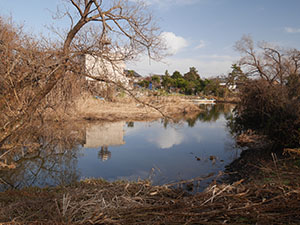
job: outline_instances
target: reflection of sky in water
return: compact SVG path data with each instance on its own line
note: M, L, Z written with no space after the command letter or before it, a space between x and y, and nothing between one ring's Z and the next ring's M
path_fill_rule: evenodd
M162 149L168 149L176 145L177 145L181 144L184 140L185 139L185 135L183 134L178 130L172 127L168 127L167 129L161 129L161 127L156 125L158 125L159 124L155 124L155 128L153 129L153 133L150 133L148 138L147 139L149 142L154 144L158 147Z
M18 155L18 167L14 170L0 171L0 177L4 183L0 185L0 191L12 187L19 188L27 186L47 186L68 184L80 179L96 177L109 180L124 179L132 180L143 179L151 177L154 184L163 184L205 176L212 173L216 174L240 154L234 147L234 143L225 125L226 121L222 112L226 109L221 105L214 107L204 107L204 111L196 118L174 124L161 120L149 122L90 123L83 127L65 129L62 136L58 133L53 134L47 130L38 135L40 142L40 151L28 152ZM200 189L204 187L209 180L201 183ZM226 108L227 117L230 113L230 108ZM210 156L214 156L217 160L210 160Z
M78 168L82 178L93 177L102 177L108 180L113 180L122 178L127 179L147 178L154 167L155 171L154 183L162 184L171 182L182 179L189 179L206 175L213 172L217 173L221 170L223 170L225 165L231 162L234 158L238 156L237 151L232 148L234 143L225 127L226 121L222 114L216 122L203 122L197 121L193 127L189 127L185 121L178 124L169 124L166 128L161 121L149 122L135 122L133 127L124 126L124 138L125 144L120 146L108 146L108 150L111 154L111 159L104 161L99 160L99 153L101 146L97 148L86 148L82 155L78 160ZM211 156L216 156L216 160L215 164L208 158ZM199 162L196 157L201 158Z

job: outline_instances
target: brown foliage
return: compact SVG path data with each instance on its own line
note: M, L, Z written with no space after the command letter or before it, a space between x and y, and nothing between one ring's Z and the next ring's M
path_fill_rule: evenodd
M152 16L144 5L138 2L118 1L108 4L98 0L85 1L75 0L66 0L65 3L70 5L65 12L57 11L57 17L66 16L70 18L71 25L66 34L59 34L66 37L60 42L42 42L23 33L21 29L0 19L0 56L1 60L0 71L0 91L1 115L0 146L4 143L10 136L30 122L35 116L46 108L55 108L65 104L73 97L80 94L81 90L86 88L83 76L87 76L95 80L110 83L105 71L97 76L87 73L81 63L81 57L86 54L101 58L101 60L107 62L114 68L117 62L134 58L138 54L146 50L150 58L158 57L161 47L158 30L153 22Z
M299 104L300 84L299 80L300 76L300 52L297 50L283 50L277 47L272 47L265 43L260 44L258 50L255 49L253 42L249 37L244 37L241 41L237 43L237 47L244 55L240 62L246 70L246 74L254 79L246 81L240 89L240 102L237 108L237 112L236 125L243 130L253 129L262 134L266 135L279 146L294 147L299 145L300 135L300 102Z

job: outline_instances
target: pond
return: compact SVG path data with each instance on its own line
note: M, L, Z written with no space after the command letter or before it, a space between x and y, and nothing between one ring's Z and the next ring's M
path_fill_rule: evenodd
M14 156L14 161L18 163L15 170L0 171L1 191L11 188L19 188L29 186L37 186L41 187L70 184L75 181L88 178L102 178L109 181L121 179L130 180L149 179L156 185L177 183L183 180L194 180L198 190L205 188L226 166L239 156L241 150L235 146L235 141L232 137L229 129L226 125L228 120L232 115L232 105L203 105L203 112L191 119L179 119L175 121L169 121L165 119L149 122L138 122L90 123L75 129L71 128L49 139L49 131L39 137L40 148L38 152L27 152L23 149L21 154ZM57 133L61 129L55 128ZM69 137L64 139L60 136ZM207 178L201 181L205 177Z

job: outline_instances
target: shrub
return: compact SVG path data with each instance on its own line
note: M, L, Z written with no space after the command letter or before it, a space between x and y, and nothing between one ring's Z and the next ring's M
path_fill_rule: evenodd
M291 92L295 92L295 90L290 90L290 86L284 85L266 83L263 79L247 81L240 91L240 98L241 100L237 108L236 123L242 130L250 129L255 130L259 133L266 135L274 142L282 147L295 147L299 146L300 128L300 102L296 96L291 96Z

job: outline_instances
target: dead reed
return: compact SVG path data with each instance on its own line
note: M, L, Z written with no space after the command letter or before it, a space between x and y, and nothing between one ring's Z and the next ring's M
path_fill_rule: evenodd
M299 160L291 159L280 160L273 156L273 161L261 169L255 181L248 181L240 180L231 184L219 184L213 183L203 192L192 195L182 190L169 188L168 186L154 186L148 181L131 182L121 181L111 183L101 180L86 180L68 187L59 187L42 189L30 188L17 191L8 191L0 194L0 222L8 224L137 224L300 224L300 194L299 179L297 173Z

